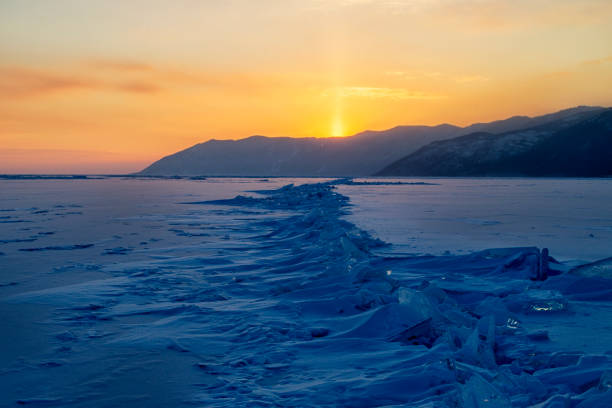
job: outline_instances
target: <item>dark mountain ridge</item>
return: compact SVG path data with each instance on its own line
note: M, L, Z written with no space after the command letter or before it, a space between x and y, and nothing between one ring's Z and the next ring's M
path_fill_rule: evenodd
M432 141L454 137L460 133L461 128L450 126L412 126L395 128L385 131L367 131L347 138L300 138L253 136L238 140L212 140L201 143L157 161L140 173L146 175L268 176L336 176L369 175L386 165L410 153Z
M464 140L486 145L491 136L502 135L527 129L531 132L549 133L572 125L602 112L604 108L581 106L534 118L518 116L495 122L474 124L463 128L447 124L435 126L399 126L383 131L365 131L349 137L339 138L299 138L254 136L237 140L217 140L213 139L160 159L138 174L160 176L321 176L325 177L368 176L375 173L391 175L404 175L405 171L400 167L390 167L423 149L429 149L451 140ZM529 144L532 137L524 137L523 143Z
M447 140L434 142L391 164L375 174L381 176L537 176L582 177L603 177L612 175L612 109L601 109L586 112L581 115L572 115L524 129L497 134L478 132Z

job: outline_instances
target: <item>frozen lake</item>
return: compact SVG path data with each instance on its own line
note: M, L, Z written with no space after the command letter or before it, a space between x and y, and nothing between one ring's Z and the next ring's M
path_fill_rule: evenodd
M69 407L232 406L529 406L552 407L562 403L593 407L612 402L609 373L612 369L612 289L609 262L567 273L572 266L612 256L612 180L490 179L355 180L331 186L320 179L246 179L168 180L113 177L77 180L0 180L0 405ZM560 265L531 248L480 252L487 248L548 247L552 256L568 263ZM544 264L551 277L538 281Z
M574 259L591 261L611 256L612 232L612 179L572 179L460 178L456 179L430 179L400 180L406 182L426 182L432 185L383 185L339 186L339 192L349 196L354 206L349 220L395 246L394 250L408 253L441 255L446 253L459 254L496 247L536 246L549 248L554 257L565 260Z

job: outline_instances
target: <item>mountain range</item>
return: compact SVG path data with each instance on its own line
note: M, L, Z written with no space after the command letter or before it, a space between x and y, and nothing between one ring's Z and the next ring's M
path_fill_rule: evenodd
M383 131L366 131L344 138L299 138L254 136L237 140L210 140L158 160L138 174L152 176L313 176L334 177L379 175L387 176L604 176L612 174L612 108L581 106L538 117L516 116L503 120L461 127L445 124L434 126L399 126Z

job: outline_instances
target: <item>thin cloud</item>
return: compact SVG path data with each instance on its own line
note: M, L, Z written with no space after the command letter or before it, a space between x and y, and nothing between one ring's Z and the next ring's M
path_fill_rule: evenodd
M418 72L396 71L386 71L385 75L398 78L405 80L414 80L427 78L428 79L434 79L454 81L460 84L479 82L484 82L489 80L489 78L483 75L474 74L472 75L466 75L454 76L435 71L433 72Z
M73 76L61 75L43 71L38 71L19 67L15 68L0 68L0 96L11 98L29 97L71 90L97 88L100 84L95 80L79 78Z
M379 98L386 98L402 100L433 100L445 98L445 96L418 91L414 91L398 88L372 87L343 87L336 90L337 94L343 97L356 97Z
M0 67L0 98L28 98L80 91L103 92L122 92L137 95L152 94L170 90L206 91L248 93L267 92L272 89L277 89L294 84L295 78L239 72L213 72L184 70L157 66L133 61L95 61L100 70L92 70L92 61L87 61L64 71L33 69L26 67Z
M536 2L532 0L517 0L513 2L507 2L492 0L450 0L444 1L432 2L431 16L440 19L443 23L456 26L468 31L479 30L522 30L529 27L560 26L581 26L607 23L612 14L612 2L605 0L543 0Z
M107 70L129 72L143 72L150 71L154 70L153 66L148 64L136 61L110 60L90 60L92 61L87 61L87 65L91 67L103 70Z
M50 71L36 70L20 67L0 67L0 98L25 98L42 96L82 90L93 91L116 91L139 94L156 92L161 89L156 83L144 81L128 81L117 83L88 76L62 74Z
M479 82L485 82L489 80L489 78L485 76L479 75L467 75L465 76L461 76L454 79L458 83L463 84Z
M127 82L118 84L116 88L121 91L135 93L155 93L161 90L161 88L155 84L144 82L136 81Z
M237 78L233 75L224 73L220 74L179 69L172 68L150 64L145 62L130 60L104 59L106 60L87 60L82 63L82 66L88 69L93 68L101 75L107 76L112 75L116 77L129 79L130 83L146 82L150 81L158 83L206 87L210 87L231 85ZM142 92L146 87L134 86L125 86L126 89Z
M581 63L583 64L580 65L587 66L594 66L599 65L612 63L612 55L609 56L597 59L588 60Z

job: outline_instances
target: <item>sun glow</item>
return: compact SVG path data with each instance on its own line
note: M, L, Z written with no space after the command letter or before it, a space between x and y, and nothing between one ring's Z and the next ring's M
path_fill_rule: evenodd
M500 119L518 114L533 116L577 105L612 106L612 24L612 0L566 0L552 12L548 1L518 1L510 5L500 0L468 0L458 1L392 0L319 0L255 2L251 0L180 2L184 7L169 7L147 0L91 2L32 2L1 0L0 11L0 172L116 172L137 171L146 163L210 139L239 139L253 135L305 137L346 137L368 129L383 130L399 125L469 124Z
M344 126L342 120L342 118L338 115L333 119L331 127L331 136L334 137L338 137L345 136L344 130Z

